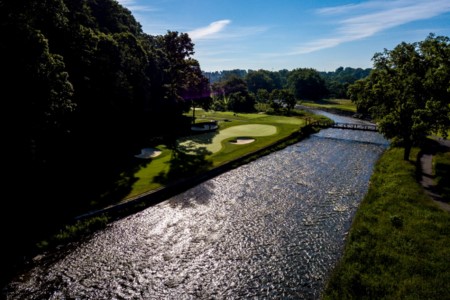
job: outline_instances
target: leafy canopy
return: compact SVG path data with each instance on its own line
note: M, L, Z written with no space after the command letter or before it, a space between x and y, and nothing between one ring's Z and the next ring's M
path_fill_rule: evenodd
M383 53L376 53L373 58L374 68L368 77L358 81L349 87L350 98L356 103L359 113L369 113L377 121L381 132L388 138L405 149L404 159L408 161L411 147L423 141L426 136L435 133L440 133L445 137L450 125L450 43L449 37L437 36L430 34L424 41L413 43L401 43L392 50L385 49Z

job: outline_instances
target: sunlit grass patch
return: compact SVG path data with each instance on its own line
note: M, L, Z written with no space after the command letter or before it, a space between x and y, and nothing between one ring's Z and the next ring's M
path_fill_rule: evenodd
M149 159L147 163L142 166L134 175L138 180L133 184L132 189L128 197L132 197L138 195L147 191L155 189L161 187L161 184L154 182L154 178L160 173L166 173L169 169L169 162L173 152L164 145L159 145L158 148L162 151L161 155L153 159Z
M252 137L267 136L272 135L277 133L277 129L274 125L254 124L248 124L246 125L240 125L227 128L216 133L208 133L191 137L187 137L182 139L179 145L185 145L189 143L191 147L204 147L212 153L216 153L222 149L222 142L226 139L233 137L248 136Z
M247 125L242 125L230 127L220 132L220 136L221 135L225 137L220 140L231 137L248 136L256 136L254 137L263 136L267 136L272 135L277 133L277 127L272 125L258 124L249 124Z
M293 117L262 114L236 114L232 112L207 112L196 108L196 122L202 122L212 120L218 121L219 130L192 135L178 139L176 145L152 145L162 151L160 156L144 161L138 171L133 175L136 180L132 186L130 192L122 201L126 201L133 197L162 187L171 180L177 179L176 176L192 176L195 172L205 169L210 169L235 160L241 157L268 147L290 136L294 133L298 133L301 127L305 125L305 120L301 117L318 118L322 117L304 112L298 112ZM253 143L231 143L240 137L253 138Z
M356 106L351 100L347 99L322 99L324 100L312 101L302 101L302 105L308 106L314 108L324 108L341 110L351 112L356 112Z
M249 120L261 118L265 116L265 114L253 113L236 113L227 111L227 112L216 111L212 111L196 110L195 115L196 113L196 122L199 122L212 119L217 120L231 119L236 120ZM185 115L192 116L192 111Z

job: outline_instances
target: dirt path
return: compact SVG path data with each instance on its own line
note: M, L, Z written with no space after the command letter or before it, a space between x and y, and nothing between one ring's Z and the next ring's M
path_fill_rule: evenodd
M423 187L424 187L425 191L436 204L442 209L450 212L450 204L442 201L442 198L439 193L436 192L436 184L434 178L432 165L433 153L425 153L421 156L420 160L422 172L422 176L420 182ZM448 147L450 148L450 141L437 140L441 146Z

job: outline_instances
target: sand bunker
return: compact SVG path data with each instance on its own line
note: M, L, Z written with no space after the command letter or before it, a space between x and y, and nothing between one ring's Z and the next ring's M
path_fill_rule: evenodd
M134 156L137 158L141 158L145 159L152 158L159 156L162 152L162 151L156 148L143 148L142 150L141 148L141 153L137 155Z
M242 144L247 144L251 143L255 141L255 139L251 138L237 138L237 139L230 141L230 143L235 144L241 145Z

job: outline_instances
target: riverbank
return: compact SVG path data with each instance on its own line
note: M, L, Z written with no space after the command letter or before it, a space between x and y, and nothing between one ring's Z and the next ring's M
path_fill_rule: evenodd
M40 254L50 252L57 248L59 252L64 252L64 248L70 249L72 247L71 243L77 243L95 232L104 228L111 222L130 215L167 199L207 180L232 169L255 160L263 156L282 149L286 147L302 140L320 129L309 126L303 126L296 131L262 148L254 150L209 170L193 176L188 176L171 182L160 188L143 193L134 197L130 198L125 202L100 209L91 211L75 218L73 222L69 223L56 234L49 238L40 242L37 248L31 249L26 253L24 253L24 259L19 262L11 262L11 270L5 270L2 274L2 281L5 280L4 284L15 274L20 274L24 267L27 269L34 264L37 256L39 262L41 258ZM13 275L7 275L8 272Z
M403 149L393 148L385 152L377 164L371 179L371 185L355 216L340 263L336 267L323 294L324 299L449 299L450 279L450 247L450 214L437 207L425 192L418 180L419 149L414 149L412 156L418 159L407 162L402 159Z
M305 125L295 132L265 147L252 151L232 160L198 174L191 176L184 177L169 183L163 187L143 193L130 198L125 202L110 206L102 209L89 212L74 218L78 223L92 218L98 216L108 215L108 219L117 219L128 215L147 207L158 203L170 197L180 193L190 188L214 177L269 154L301 141L312 134L317 132L321 129L308 125Z
M59 297L73 298L80 297L109 299L138 297L143 298L218 298L295 298L318 299L331 268L338 260L342 251L346 234L358 205L366 193L375 162L388 145L377 133L328 129L320 132L307 139L208 180L159 204L112 223L71 249L50 264L45 256L38 260L31 271L11 282L6 291L12 299L26 299L26 294L43 299L57 291Z

